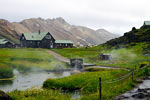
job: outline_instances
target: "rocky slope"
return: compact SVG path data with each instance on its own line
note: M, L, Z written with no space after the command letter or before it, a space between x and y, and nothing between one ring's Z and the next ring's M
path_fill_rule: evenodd
M100 29L96 31L86 27L80 26L71 25L64 20L63 18L59 17L60 18L48 19L36 18L26 19L20 22L16 22L10 23L7 21L8 25L9 28L15 32L9 34L13 34L15 38L22 34L23 33L27 33L38 32L40 30L41 32L45 32L49 31L55 38L56 39L69 39L75 42L76 45L80 44L81 45L91 45L100 44L105 42L109 40L117 37L117 35L111 33L103 29ZM3 26L3 25L0 24L0 26ZM1 32L0 35L2 34ZM1 31L1 27L0 28Z
M105 44L112 46L111 47L115 46L119 47L120 46L132 44L145 42L148 43L150 42L150 33L149 35L150 31L150 27L143 27L143 25L140 29L136 29L134 26L131 31L124 33L124 35L118 38L114 39L111 40L106 42Z
M19 36L17 32L10 27L11 25L12 24L7 21L2 19L0 19L0 38L7 38L7 39L16 43L19 43L18 38L19 40Z

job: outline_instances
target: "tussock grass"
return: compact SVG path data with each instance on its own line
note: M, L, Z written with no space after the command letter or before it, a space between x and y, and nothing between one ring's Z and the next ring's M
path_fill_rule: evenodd
M14 99L12 100L71 100L71 95L67 94L64 95L64 94L56 90L49 90L43 89L45 90L35 89L32 89L23 91L16 90L12 92L7 93Z
M130 78L127 78L121 81L109 83L111 80L112 82L114 78L115 79L119 80L119 77L121 77L128 74L129 73L128 71L120 70L101 70L103 71L91 72L86 72L78 74L72 75L71 76L59 79L49 79L44 82L43 87L46 88L57 89L70 90L80 89L83 96L82 95L81 100L98 100L99 81L99 77L103 78L102 79L102 86L103 100L109 100L114 98L115 96L120 94L132 88L135 86L135 82L132 82Z
M0 79L8 78L12 78L13 76L13 69L3 64L0 64Z

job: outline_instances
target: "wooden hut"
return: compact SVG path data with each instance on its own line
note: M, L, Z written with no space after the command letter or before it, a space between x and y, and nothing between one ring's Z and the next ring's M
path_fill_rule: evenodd
M75 59L70 59L70 64L73 68L82 69L83 67L83 59L79 58L73 58Z
M111 56L110 55L102 54L103 53L99 54L99 59L102 60L110 60Z
M37 48L72 48L73 46L73 42L70 40L56 40L53 35L49 32L40 32L40 31L37 33L23 33L20 38L20 43L21 47Z
M55 43L55 48L72 48L73 46L73 42L70 40L56 40Z
M39 30L39 33L23 33L20 38L21 47L25 47L36 48L54 48L55 43L55 39L54 38L50 33L51 32L40 32Z
M142 27L143 28L150 28L150 21L144 21L144 23Z
M14 43L11 42L5 39L0 39L0 48L13 48L15 46Z

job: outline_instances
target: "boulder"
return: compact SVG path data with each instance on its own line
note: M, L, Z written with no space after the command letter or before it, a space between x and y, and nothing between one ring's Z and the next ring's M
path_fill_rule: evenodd
M143 93L138 93L131 96L134 98L142 99L146 97L147 96Z
M12 98L4 92L0 90L0 100L12 100Z

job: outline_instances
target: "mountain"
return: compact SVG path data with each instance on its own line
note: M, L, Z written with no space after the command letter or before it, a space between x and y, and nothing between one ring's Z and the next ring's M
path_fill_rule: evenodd
M19 35L18 34L15 30L10 27L11 26L11 22L10 24L7 20L0 19L0 38L7 38L7 39L16 43L19 43L19 39L18 41L19 38Z
M118 36L114 34L113 34L108 31L104 29L99 29L95 31L100 34L101 37L105 38L106 42L108 40L114 39L113 38L119 37L119 34Z
M62 40L65 39L75 41L73 42L77 45L90 45L101 44L111 39L118 37L118 36L107 31L103 29L96 30L96 31L92 29L86 27L80 26L71 25L64 20L63 18L59 17L60 18L48 19L38 18L34 18L26 19L20 22L13 22L11 23L5 20L8 24L6 25L10 28L9 29L13 31L12 33L11 31L9 35L13 35L14 38L18 38L23 33L27 33L38 32L40 30L42 32L47 32L49 31L55 38L56 39ZM1 32L0 31L0 35L2 35L3 36ZM4 26L2 25L0 25L0 26ZM1 31L1 27L0 29Z

